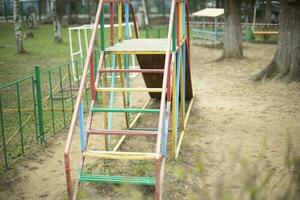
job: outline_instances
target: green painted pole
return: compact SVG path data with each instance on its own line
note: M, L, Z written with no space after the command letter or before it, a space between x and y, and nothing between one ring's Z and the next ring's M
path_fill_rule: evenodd
M64 95L64 91L63 84L62 75L61 66L59 66L59 80L60 84L61 96L61 100L63 115L63 124L65 128L66 125L66 121L65 108Z
M176 49L176 45L177 47L176 42L176 15L174 15L173 25L172 36L172 51L174 52Z
M6 147L5 132L4 123L3 116L3 112L2 103L1 92L0 94L0 113L1 129L1 133L3 146L3 150L5 165L6 168L8 168L8 164L7 151Z
M16 83L17 99L17 104L18 116L19 126L20 138L22 153L24 156L24 140L23 133L22 118L21 108L20 93L20 89L19 82Z
M70 63L67 64L68 70L69 85L70 93L71 97L72 109L74 109L74 105L73 92L72 79L70 67Z
M37 114L36 105L37 105L36 102L36 97L34 80L34 76L33 75L31 80L32 84L32 92L33 104L34 118L35 128L36 140L38 143L38 128L37 121L37 117L36 112Z
M43 144L44 142L44 128L43 111L42 99L41 82L41 78L40 74L41 74L40 66L36 65L38 66L35 66L35 79L36 91L37 105L38 121L39 135L40 143Z
M100 20L101 26L100 31L101 37L100 35L101 39L101 51L103 52L105 49L105 40L104 25L104 14L103 10L101 11Z
M52 85L52 81L51 70L48 71L49 88L50 97L51 109L51 115L52 125L53 135L54 135L56 131L55 126L55 120L54 107L53 98L53 94L52 89L53 91Z

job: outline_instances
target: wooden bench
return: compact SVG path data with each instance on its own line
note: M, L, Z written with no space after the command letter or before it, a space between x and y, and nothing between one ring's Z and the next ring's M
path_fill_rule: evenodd
M254 31L253 34L256 35L270 36L274 35L278 35L278 31Z

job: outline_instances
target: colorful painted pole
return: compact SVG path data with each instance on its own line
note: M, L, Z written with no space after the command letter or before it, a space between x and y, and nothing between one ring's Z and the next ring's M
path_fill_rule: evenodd
M1 133L3 145L3 150L5 165L6 168L8 168L8 162L7 151L6 146L5 131L4 125L3 112L2 100L2 96L0 92L0 115L1 129Z
M36 89L37 105L38 117L38 121L39 133L40 143L44 143L44 131L43 114L42 96L41 85L40 68L40 66L35 66L35 81Z
M123 39L122 32L122 2L121 0L118 4L118 39L120 43Z
M101 39L101 51L103 52L105 49L105 37L104 22L104 12L101 12L100 17L100 25L101 23L100 33L101 37L100 35ZM97 66L100 67L102 66Z
M129 16L129 3L126 2L124 6L125 6L125 25L126 23L125 30L125 39L129 39L130 35ZM124 67L127 71L129 68L129 55L124 55L124 63L125 65ZM130 86L130 78L129 73L125 73L126 87L129 88ZM126 101L127 107L130 107L130 92L127 92L126 95ZM132 63L134 63L135 56L133 54L132 59ZM128 112L128 121L130 121L130 115Z
M110 36L111 44L113 47L114 43L114 2L112 2L114 1L110 2Z
M108 117L108 130L112 130L113 128L113 112L109 112ZM112 90L112 92L110 92L110 100L109 109L113 110L114 108L114 102L115 94ZM115 54L113 54L112 57L112 68L115 69L116 69L117 62L117 58ZM112 73L111 80L111 87L114 88L115 86L116 73ZM108 136L108 149L111 149L111 145L112 137L110 136Z
M85 124L84 117L84 111L82 102L81 101L79 108L78 115L79 127L80 133L79 131L80 139L80 145L81 151L82 153L85 149L85 142L86 144L85 137L85 129L84 122Z

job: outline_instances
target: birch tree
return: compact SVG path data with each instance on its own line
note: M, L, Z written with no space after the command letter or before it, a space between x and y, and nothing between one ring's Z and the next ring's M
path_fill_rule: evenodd
M25 50L23 45L22 28L22 18L20 12L20 0L14 0L14 25L15 33L16 45L16 49L17 53L25 53Z

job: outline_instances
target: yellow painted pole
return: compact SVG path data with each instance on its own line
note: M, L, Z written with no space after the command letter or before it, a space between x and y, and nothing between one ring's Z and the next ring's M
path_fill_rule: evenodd
M174 159L176 157L177 141L177 135L176 118L176 63L173 67L172 80L172 153Z
M185 122L184 124L185 118L185 99L184 92L185 88L183 87L184 83L183 70L183 63L182 61L183 59L180 59L180 73L179 71L180 75L180 103L181 119L181 129L184 130L185 128ZM181 48L180 50L180 54L181 58L183 58L183 52Z
M118 37L120 43L122 40L122 3L121 0L118 4Z
M107 112L103 112L104 121L103 119L104 127L105 131L108 127L108 119ZM107 93L103 93L102 97L103 99L102 98L103 102L103 107L107 107L108 106L107 97ZM108 137L109 136L105 135L105 150L108 150L109 148L108 141ZM107 82L107 73L103 73L104 77L104 87L107 87L108 83ZM105 65L104 68L106 68L106 63L103 64Z
M122 88L119 88L119 91L122 91L122 95L123 103L124 108L127 108L127 102L126 95L125 91L126 91L125 89L126 85L125 87L124 75L122 72L119 77L120 77L120 80ZM126 125L128 129L129 127L129 113L124 113L125 115ZM119 68L122 69L123 69L122 63L122 59L121 55L118 55ZM116 90L118 90L118 88L113 88ZM111 89L113 89L112 87Z
M110 151L97 151L93 150L95 151L87 151L83 153L83 156L86 157L92 157L108 159L127 160L153 160L157 158L157 154L155 153L137 152L128 152Z
M180 43L182 41L183 31L183 26L182 28L183 21L182 16L183 18L183 3L185 2L181 1L179 4L179 17L178 15L179 19L179 25L178 23L179 27L179 36L178 36L180 40L179 39Z

